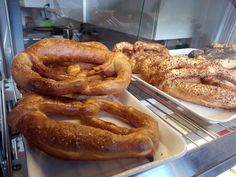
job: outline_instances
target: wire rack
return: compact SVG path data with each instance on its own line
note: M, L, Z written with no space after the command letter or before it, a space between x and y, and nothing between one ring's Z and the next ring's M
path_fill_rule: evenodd
M129 88L129 91L143 103L147 107L162 119L166 123L173 128L183 136L187 143L187 150L192 150L217 139L233 132L236 130L236 120L229 121L224 123L213 124L209 124L204 122L190 113L180 107L174 103L168 100L161 95L154 92L145 86L140 83L136 81L132 81L132 83Z
M157 115L167 124L174 129L183 136L186 141L187 145L187 149L190 153L195 151L204 145L217 140L232 133L232 132L236 131L236 119L225 123L212 124L208 124L200 120L179 107L175 104L136 81L132 81L128 89L132 94L136 97L147 107ZM6 116L11 110L14 105L21 96L14 83L11 78L8 80L2 80L1 97L2 102L1 113L2 146L3 150L2 158L2 162L1 164L5 174L10 177L17 172L23 174L23 176L27 176L27 168L25 159L24 145L22 140L22 136L18 132L14 132L10 130L6 123Z

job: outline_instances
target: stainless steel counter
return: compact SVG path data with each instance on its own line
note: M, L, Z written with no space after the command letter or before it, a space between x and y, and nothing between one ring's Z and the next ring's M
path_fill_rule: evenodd
M158 175L165 176L173 176L177 177L188 176L215 176L236 165L236 161L235 157L236 153L236 140L235 142L236 134L236 121L235 119L226 123L210 124L204 122L198 118L191 115L187 112L183 111L179 111L177 108L178 106L170 102L161 96L155 93L134 80L129 88L130 92L134 94L140 100L155 113L159 112L155 110L160 110L152 100L154 99L160 103L164 105L174 112L166 111L160 113L168 114L167 118L162 119L168 124L180 133L185 138L187 145L188 150L185 156L170 163L165 164L158 167L142 173L135 175L138 176L154 176Z
M215 176L230 168L236 164L236 140L235 142L236 134L236 119L229 122L211 125L203 122L198 119L188 116L186 112L178 110L177 106L135 81L132 82L128 90L140 100L145 105L153 111L154 113L159 114L160 118L182 135L186 141L188 152L182 157L173 161L135 175L133 176L171 176L180 177L187 176ZM25 159L24 148L21 135L16 132L11 132L11 143L8 147L6 143L6 151L10 145L14 159L13 160L5 158L6 169L13 170L13 176L27 176L27 168ZM3 121L6 117L5 113L9 112L20 95L18 92L14 92L14 86L9 79L2 82L2 111L2 125L6 124ZM110 174L114 175L122 173L123 168L115 171L110 170ZM153 100L158 101L162 106L153 105ZM13 163L13 168L6 165ZM5 132L4 136L8 136L7 132ZM160 116L161 114L166 116ZM10 141L4 141L7 143Z

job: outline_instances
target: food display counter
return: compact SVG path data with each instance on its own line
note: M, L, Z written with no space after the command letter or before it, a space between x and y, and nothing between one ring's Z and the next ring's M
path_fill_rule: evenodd
M70 174L72 177L78 175L83 176L128 176L132 175L137 176L154 176L158 175L169 176L215 176L234 166L235 162L236 144L234 140L235 138L235 128L236 124L235 120L224 122L226 123L211 124L207 124L197 119L193 120L192 116L182 110L176 109L175 105L136 81L133 81L127 90L140 100L146 107L150 109L159 116L161 120L174 129L177 133L183 137L186 143L186 150L179 155L183 157L177 157L156 165L147 165L151 162L145 159L120 161L118 163L110 162L101 163L85 162L80 163L76 170L72 170ZM8 171L8 174L13 174L13 176L17 176L20 174L26 177L29 173L35 176L43 176L39 173L42 169L46 173L52 174L63 175L63 170L71 168L74 164L70 162L61 170L56 167L51 166L50 168L42 167L37 168L36 164L28 164L29 162L40 163L39 158L35 161L30 156L30 159L26 158L26 154L31 155L27 146L22 144L24 142L24 138L19 134L14 134L11 139L12 145L10 141L6 141L6 152L8 152L7 161L3 164ZM14 92L14 84L12 84L11 80L2 80L2 91L3 105L6 108L2 110L3 117L10 110L18 98L19 94L18 92ZM12 154L9 150L11 145L15 159L13 160L8 157ZM49 158L48 165L52 163L54 159ZM58 172L50 171L53 167ZM171 151L177 147L173 146L170 150ZM32 169L26 168L29 166L33 167ZM55 164L59 165L60 161ZM10 136L6 133L5 136Z
M67 176L71 177L114 176L121 177L128 176L147 177L162 176L178 177L187 176L216 176L236 166L236 111L230 102L235 103L235 65L236 57L235 40L235 1L190 1L184 5L183 0L179 0L175 2L145 0L136 2L131 0L126 3L121 3L116 0L109 2L88 1L78 2L74 0L69 3L61 0L47 1L41 3L25 1L20 2L0 0L0 26L0 45L1 95L0 93L1 111L1 175L5 177L32 177ZM73 137L70 141L54 137L40 132L41 124L37 126L32 131L34 125L29 123L29 127L20 124L17 117L17 126L12 119L18 116L20 120L27 119L31 120L30 115L42 111L47 117L56 116L63 121L53 121L66 124L65 115L81 119L80 125L89 125L88 121L90 110L84 114L85 120L79 115L74 115L76 102L92 97L97 101L107 99L112 105L112 109L99 114L101 122L91 121L88 130L95 127L97 132L105 129L107 135L102 135L103 139L97 140L95 135L88 133L80 140L80 132L74 136L74 129L63 130L59 133ZM19 101L26 97L25 91L38 95L44 95L43 100L51 100L51 104L35 108L36 102L25 102L25 106ZM180 89L168 84L176 80L191 85L192 94L185 88L185 93ZM217 94L206 93L207 98L202 99L202 92L194 90L197 84L201 84L202 88L207 88ZM19 30L19 24L16 19L20 19L18 15L22 15L23 28ZM87 150L80 147L81 142L91 143ZM150 73L148 80L143 72L146 64ZM128 141L122 146L123 140L128 137L133 136L134 141ZM118 158L116 153L125 148L122 158ZM139 154L132 152L131 147L134 151L147 148ZM57 127L50 129L49 123L45 129L53 132ZM104 145L100 142L110 142L108 137L111 133L111 143ZM73 158L74 149L82 148L82 153L76 151ZM92 149L90 157L85 158L84 153L88 153ZM95 144L98 150L96 155L93 150ZM20 105L24 109L20 111L16 109ZM176 89L179 94L173 94L172 90ZM224 44L214 48L215 43ZM134 69L139 64L139 73ZM113 137L122 137L119 142ZM54 108L52 104L57 104L60 108ZM50 148L54 149L61 153L54 153ZM66 158L71 160L62 160L55 157ZM32 43L42 41L33 47ZM101 89L94 89L97 95L91 90L96 87ZM52 138L46 143L47 136ZM202 13L197 12L202 6ZM183 60L186 64L178 65ZM144 142L139 144L139 137ZM39 132L40 138L34 136ZM191 76L183 76L191 72ZM222 91L221 97L216 96ZM208 55L207 50L213 51ZM224 56L228 52L230 57ZM186 71L183 75L179 71ZM70 97L61 99L57 97ZM114 82L115 88L110 82ZM173 67L176 62L178 66ZM64 82L68 85L60 84Z

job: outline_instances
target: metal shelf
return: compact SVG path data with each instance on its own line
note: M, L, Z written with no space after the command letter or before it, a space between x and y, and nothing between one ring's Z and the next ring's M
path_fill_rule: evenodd
M136 81L132 81L132 83L129 88L129 91L135 96L146 106L161 118L165 122L181 134L185 138L188 143L188 148L192 150L192 147L196 148L206 143L210 142L219 138L224 135L236 131L236 120L229 121L225 123L211 124L206 123L201 120L185 110L181 109L179 106L156 93L155 93L146 87Z
M236 119L225 123L213 124L208 124L191 115L187 112L168 100L150 90L141 84L133 80L128 89L132 94L136 97L146 106L161 118L166 123L183 136L187 143L187 154L181 158L136 175L134 176L158 176L156 175L165 176L191 176L196 175L203 176L216 175L235 165L236 163L235 157L236 153L236 143L235 139L236 135ZM3 163L2 165L5 169L5 173L8 176L20 174L27 177L27 171L26 160L24 150L24 146L21 135L18 132L8 131L8 127L6 124L6 115L21 96L15 86L14 82L10 79L1 81L2 87L1 94L2 106L1 113L2 117L1 121L2 135L3 150Z
M158 167L136 175L137 176L154 176L158 174L165 176L209 176L213 175L214 176L221 173L236 164L235 156L236 154L236 143L235 139L236 135L236 119L224 123L210 124L204 122L187 111L180 108L179 106L160 95L154 92L140 83L133 80L128 90L141 101L146 106L161 118L165 122L183 136L187 144L187 152L185 156L170 163L162 165Z

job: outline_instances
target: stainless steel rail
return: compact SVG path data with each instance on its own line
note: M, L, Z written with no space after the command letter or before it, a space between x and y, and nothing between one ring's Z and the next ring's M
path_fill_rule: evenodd
M7 176L12 177L12 162L11 155L10 138L8 126L6 120L7 113L6 110L5 86L6 79L5 81L5 79L0 82L2 82L1 92L2 107L1 116L2 116L1 119L2 137L2 142L3 154L3 158L2 165L4 170L6 170L5 172Z
M187 143L187 153L185 156L170 163L166 164L136 175L137 176L155 176L158 174L169 174L169 176L186 176L212 174L217 174L233 166L236 162L234 157L236 153L236 143L235 139L236 131L236 119L225 123L213 124L207 124L197 119L184 110L180 109L178 106L166 99L150 90L138 82L132 81L128 90L142 102L146 106L161 118L166 123L183 136ZM4 144L4 150L6 161L5 160L8 174L12 175L12 169L22 171L23 176L27 176L27 168L24 160L19 160L23 155L17 155L16 142L12 140L15 138L21 139L20 135L12 137L9 133L6 121L6 116L16 102L21 96L16 88L12 78L8 80L3 80L2 83L1 97L2 103L2 120L1 124L2 132L2 137ZM12 162L11 157L11 149L14 155ZM18 170L16 165L20 165Z
M201 121L201 120L185 110L181 109L174 103L170 101L146 87L137 81L133 80L128 90L141 101L145 105L156 114L165 122L173 128L183 136L187 143L187 154L183 157L172 162L142 173L135 175L138 176L154 176L158 174L168 174L168 176L211 176L215 176L230 168L236 164L235 158L236 152L235 148L236 146L235 138L236 132L236 119L224 123L210 124Z

